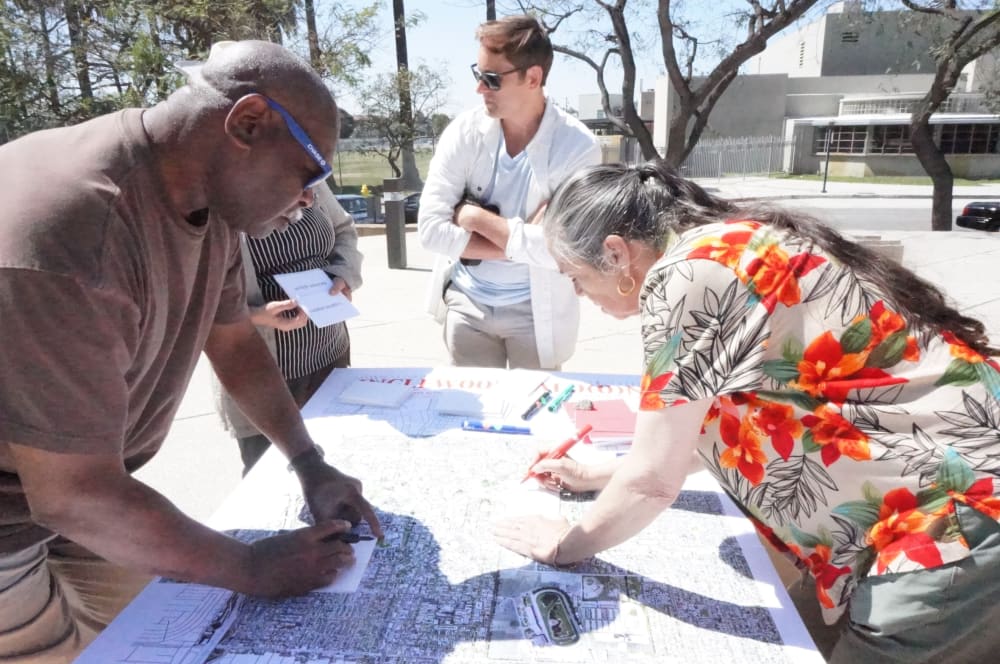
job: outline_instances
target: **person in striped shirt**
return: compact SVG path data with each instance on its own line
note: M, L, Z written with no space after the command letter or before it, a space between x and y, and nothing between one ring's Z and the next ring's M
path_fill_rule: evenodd
M327 185L321 184L315 188L315 205L304 210L301 220L263 238L244 237L244 265L248 303L253 321L273 354L295 400L302 407L333 369L350 365L350 338L345 322L320 328L313 324L276 282L274 275L319 268L329 273L334 282L330 293L342 293L348 297L362 284L361 267L363 257L357 247L357 233L353 218L339 204ZM270 441L251 424L224 390L220 389L219 410L225 425L237 439L246 474L269 447Z

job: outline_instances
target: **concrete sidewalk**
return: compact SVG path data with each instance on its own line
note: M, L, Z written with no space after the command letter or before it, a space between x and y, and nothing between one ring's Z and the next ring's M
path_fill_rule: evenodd
M407 233L407 269L393 270L387 268L385 235L380 234L361 237L359 245L365 256L365 285L356 292L354 300L362 315L350 321L353 366L433 366L447 363L441 327L424 312L425 291L434 257L420 247L415 232ZM184 512L201 519L209 516L240 479L240 463L235 442L221 429L214 410L209 368L204 361L199 366L162 452L137 475L170 497ZM882 232L875 228L871 232L903 244L903 264L940 287L965 312L982 320L1000 343L1000 291L991 279L1000 262L1000 237L996 234L973 232L933 233L923 230ZM638 373L641 369L641 350L638 319L614 320L585 300L581 304L580 337L576 352L563 368L568 371L622 373ZM737 197L748 192L766 198L792 197L820 183L749 178L700 182L724 196ZM843 184L840 195L872 196L871 188L853 184ZM973 196L982 198L1000 198L1000 186L994 185ZM929 187L905 187L918 193L929 198Z
M823 181L755 176L740 177L735 176L720 178L697 178L693 180L714 194L733 199L760 199L771 200L812 198L932 198L932 187L928 185L916 185L829 181L826 185L826 193L822 193ZM1000 199L1000 184L991 183L980 185L963 185L953 187L953 197L957 199Z

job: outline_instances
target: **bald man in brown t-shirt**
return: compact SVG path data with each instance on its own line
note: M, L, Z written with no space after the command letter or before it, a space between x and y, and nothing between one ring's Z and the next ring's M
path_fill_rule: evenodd
M294 222L313 199L311 185L326 178L337 135L337 107L320 79L306 64L276 44L240 41L215 49L204 66L188 68L188 84L153 108L122 111L67 128L36 132L0 148L0 368L0 659L18 656L17 662L67 662L135 589L135 580L157 574L263 596L294 595L328 584L353 555L348 544L322 541L364 517L378 536L381 528L357 481L326 464L307 432L276 364L247 316L237 233L261 236ZM247 545L198 524L129 474L157 453L203 349L230 395L291 461L318 525ZM90 579L73 578L81 567Z

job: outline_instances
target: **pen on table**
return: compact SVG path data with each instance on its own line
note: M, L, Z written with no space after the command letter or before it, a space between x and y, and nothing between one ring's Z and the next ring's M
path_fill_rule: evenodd
M576 386L571 384L567 387L554 399L548 404L547 409L551 412L556 412L561 405L575 392Z
M490 432L495 433L529 435L532 433L530 428L526 427L520 427L501 423L493 424L477 420L464 420L462 424L462 429L468 431Z
M549 400L551 397L551 391L546 389L544 393L540 395L522 415L521 417L523 420L527 420L534 416Z
M527 481L531 477L536 476L533 470L534 466L540 461L550 459L558 459L564 457L573 446L581 440L593 429L592 425L588 424L579 429L573 437L569 438L547 453L541 454L531 466L521 482Z
M337 541L345 543L356 543L364 541L371 541L375 539L373 536L361 535L354 533L347 532L345 533L337 533L325 537L320 541L325 542L330 542Z

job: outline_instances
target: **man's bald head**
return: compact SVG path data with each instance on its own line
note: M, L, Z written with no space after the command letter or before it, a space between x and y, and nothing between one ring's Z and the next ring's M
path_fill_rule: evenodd
M153 142L162 146L159 152L164 169L176 183L174 195L179 210L209 209L235 229L259 236L297 217L301 208L312 203L311 187L328 174L338 135L338 110L332 95L315 71L307 63L280 45L261 41L242 41L216 43L205 63L178 63L188 82L165 102L144 113L144 122Z
M317 121L336 127L339 116L334 98L317 73L303 60L282 46L267 41L248 40L233 42L219 42L213 46L207 61L199 65L188 64L180 65L187 77L189 86L194 92L203 94L213 92L233 103L247 94L257 93L265 95L279 102L296 116L305 118L306 112Z

